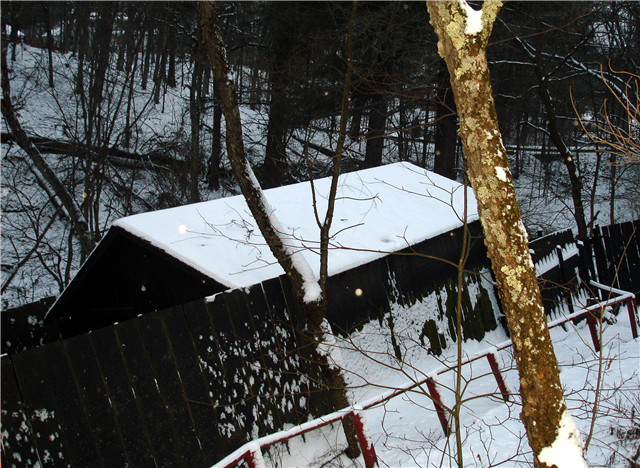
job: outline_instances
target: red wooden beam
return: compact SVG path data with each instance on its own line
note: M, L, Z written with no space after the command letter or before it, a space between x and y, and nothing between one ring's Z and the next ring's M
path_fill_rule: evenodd
M634 339L638 338L637 313L637 304L635 296L627 299L626 303L627 303L628 314L629 316L632 333Z
M377 458L373 444L366 423L361 407L355 405L352 417L356 430L363 457L365 464L365 468L374 468L377 464Z
M493 374L495 378L501 393L503 399L505 403L509 402L509 393L503 378L501 371L494 354L491 352L486 355L490 365Z
M600 352L601 347L599 338L598 333L598 327L596 326L600 321L602 319L597 318L595 312L587 312L587 321L594 346L594 349L596 353Z
M450 434L450 429L448 424L447 417L444 405L442 403L441 397L436 387L436 384L433 378L428 377L426 381L427 386L432 399L433 399L434 405L444 433L447 438Z

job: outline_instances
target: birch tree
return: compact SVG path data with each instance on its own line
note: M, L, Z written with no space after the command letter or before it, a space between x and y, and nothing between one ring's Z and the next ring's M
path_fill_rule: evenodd
M314 359L320 366L326 384L332 393L333 404L336 410L349 406L344 379L339 368L332 362L327 349L325 333L328 325L326 318L326 294L318 280L303 255L296 247L291 237L285 232L263 192L246 157L244 147L238 101L235 86L221 33L215 2L201 1L199 13L203 44L210 60L215 81L219 93L226 124L226 143L229 160L242 193L257 224L271 251L291 281L293 294L303 315L305 329L303 335L313 351ZM347 455L354 458L360 455L354 424L347 418L343 423L348 445ZM343 115L349 95L348 89L343 97ZM325 221L327 233L331 223L332 212ZM346 133L346 117L340 128ZM323 228L321 237L329 240ZM331 188L335 199L335 186ZM326 275L326 268L322 273L323 279Z
M521 416L534 457L534 467L587 467L582 454L582 442L564 401L557 362L547 325L534 265L529 252L528 237L522 221L506 151L500 134L490 82L486 54L487 43L496 17L502 5L500 1L485 1L481 11L474 10L464 0L440 2L427 2L431 22L439 38L438 51L447 63L459 119L459 133L462 139L468 167L468 176L476 196L488 251L513 344L515 358L520 380L520 392L523 406Z

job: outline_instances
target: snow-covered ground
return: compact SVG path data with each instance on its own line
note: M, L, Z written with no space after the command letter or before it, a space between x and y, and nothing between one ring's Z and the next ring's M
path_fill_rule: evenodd
M594 420L594 429L586 456L590 467L626 467L625 457L633 456L638 448L640 425L638 410L640 403L640 340L632 339L627 312L624 306L617 317L617 322L605 326L602 355L594 352L586 322L552 329L551 334L559 361L565 396L571 414L585 441ZM487 361L483 359L464 367L464 406L461 419L463 442L464 467L531 467L531 455L522 424L518 418L521 409L517 395L506 405L501 398ZM393 399L384 404L365 411L368 426L381 467L455 467L455 437L445 438L431 401L425 388ZM352 337L351 344L343 343L342 356L353 390L354 402L360 402L416 378L423 378L444 362L455 363L455 347L449 347L439 359L416 350L406 355L404 364L397 362L390 350L388 334L373 321ZM362 458L352 461L337 452L345 446L341 431L332 426L291 440L288 444L278 444L264 454L270 467L365 466ZM505 340L504 331L498 330L488 334L482 342L468 341L464 347L465 355L471 355ZM511 351L505 350L498 354L500 364L505 371L507 387L517 393L518 381ZM437 377L445 405L453 404L454 371ZM600 396L596 410L594 405L599 369L602 374ZM419 303L405 313L409 316L421 313Z

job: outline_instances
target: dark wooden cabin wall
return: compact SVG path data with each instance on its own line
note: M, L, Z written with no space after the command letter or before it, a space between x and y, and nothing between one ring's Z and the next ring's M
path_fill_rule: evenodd
M137 238L121 229L112 228L104 245L98 246L99 251L93 254L68 289L54 306L49 317L50 321L58 320L64 337L68 337L132 318L138 315L166 308L220 292L227 288L202 274L145 241Z

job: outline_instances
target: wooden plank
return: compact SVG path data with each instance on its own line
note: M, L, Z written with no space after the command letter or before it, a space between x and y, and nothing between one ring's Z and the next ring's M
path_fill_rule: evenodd
M64 345L62 341L36 348L13 356L14 366L22 393L26 411L29 417L33 432L36 436L36 443L44 465L49 466L95 467L104 465L92 437L92 433L86 418L85 411L68 359Z
M16 380L12 363L8 354L1 357L1 407L0 418L2 437L2 466L7 467L19 468L25 466L35 466L39 460L35 438L30 426L30 422L24 408L21 394Z
M607 285L620 288L619 277L616 275L619 262L619 252L620 254L616 233L616 229L612 229L612 226L607 226L602 228L604 249L609 273Z
M195 429L190 409L185 397L185 393L176 364L175 357L170 344L164 319L166 315L175 313L174 308L169 310L151 313L137 319L140 326L140 331L155 378L159 393L166 409L169 423L175 436L175 442L179 450L181 461L192 467L204 466L205 459L198 436Z
M291 322L279 280L262 283L262 291L267 308L268 320L273 327L273 345L271 349L279 361L278 368L282 371L276 378L280 387L279 409L282 415L281 422L287 422L298 426L307 420L306 406L304 402L309 398L306 378L301 373L300 359L297 351L298 345L298 335Z
M285 274L277 278L281 285L280 290L285 301L287 310L295 329L297 330L297 335L298 373L306 379L306 386L294 387L296 391L302 394L298 402L299 408L304 414L318 416L329 413L333 410L333 400L328 390L318 383L324 381L319 368L315 363L312 353L302 331L304 324L302 313L299 309L292 294L291 283ZM304 391L309 396L305 396Z
M226 455L247 441L246 432L236 410L237 393L236 384L233 380L236 363L236 356L230 354L229 339L233 336L229 332L232 326L226 305L223 299L223 294L219 294L214 301L206 301L205 306L207 313L208 325L202 317L201 323L197 324L191 319L199 316L187 314L187 318L192 328L193 337L198 336L195 341L208 384L213 394L217 418L219 422L218 428L222 437L219 450Z
M604 245L601 227L596 225L592 239L592 245L597 271L598 282L605 284L610 284L610 277Z
M630 228L635 234L630 245L630 252L628 254L631 276L633 284L633 292L640 295L640 220L633 222ZM635 243L635 249L631 249L634 245Z
M203 332L198 332L198 339L196 343L198 349L206 348L199 354L209 368L209 387L215 387L215 379L219 379L223 385L219 387L216 396L218 405L225 406L231 403L233 399L232 379L231 377L235 363L233 357L228 355L232 338L229 333L232 329L232 323L222 294L217 296L215 300L205 304L211 332L207 340L207 328L205 323L201 324Z
M616 282L608 284L622 289L622 285L620 284L619 269L625 262L620 263L621 258L620 254L624 246L621 245L620 232L617 225L611 225L602 228L605 251L611 274L611 279Z
M181 452L176 442L176 436L169 422L166 409L156 384L156 377L151 366L144 346L137 319L124 322L114 326L115 331L128 375L136 399L136 403L139 407L152 451L153 458L158 461L158 465L164 467L182 467L186 466L182 460Z
M206 466L210 466L224 456L220 451L220 437L216 412L214 406L213 393L208 386L205 375L196 350L195 340L185 318L182 308L176 307L162 314L180 378L185 398L188 404L194 426L200 442L204 456ZM199 313L206 316L206 310L203 303ZM192 307L189 312L194 312Z
M254 378L256 382L252 386L252 393L259 396L261 417L258 418L258 423L266 434L270 433L283 428L283 421L282 417L286 415L287 410L286 403L282 404L280 396L282 392L281 381L283 371L282 362L276 351L280 343L276 326L272 321L267 319L271 314L270 308L266 300L261 283L250 287L246 297L251 312L256 348L256 364L259 363L259 367L251 365L249 378Z
M236 405L234 409L237 416L242 422L242 430L248 435L252 433L256 420L253 409L256 402L252 390L255 379L251 380L252 374L251 366L255 361L254 336L251 313L244 290L236 290L225 293L222 298L226 306L228 315L231 323L232 331L228 332L218 329L221 348L228 350L226 362L228 381L234 393L229 403Z
M621 278L621 284L625 290L636 292L640 289L640 254L638 250L640 234L640 229L634 233L634 224L630 222L620 225L621 242L623 242L626 249L624 253L626 270L624 279Z
M153 458L150 440L141 413L141 405L133 389L123 357L120 351L120 346L113 327L106 327L93 332L89 335L94 347L108 397L111 402L113 411L119 430L122 435L123 445L131 467L154 467L155 463Z
M116 422L99 364L89 334L85 334L68 339L63 342L66 348L85 411L86 416L94 438L99 455L105 466L109 467L131 465L132 461L127 458L124 447L121 434Z

